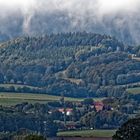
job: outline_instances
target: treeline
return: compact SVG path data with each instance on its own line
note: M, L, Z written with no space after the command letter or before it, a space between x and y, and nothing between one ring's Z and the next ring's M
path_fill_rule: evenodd
M48 91L47 93L45 88L40 88L27 86L25 85L20 85L19 87L15 87L19 85L15 85L13 84L12 86L12 84L8 86L7 85L6 83L5 85L1 85L0 88L0 92L5 92L9 93L7 92L14 93L34 93L38 94L36 93L41 94L49 94Z
M117 131L115 135L113 136L113 140L127 140L125 139L130 140L139 140L140 136L140 118L135 118L133 119L132 119L123 124Z
M27 85L39 87L37 93L41 92L46 93L50 93L53 95L59 95L64 94L65 96L80 97L85 97L89 96L96 97L100 96L102 97L106 96L110 96L109 90L107 90L111 85L114 91L115 92L111 93L114 97L124 94L120 85L124 85L133 83L140 82L139 74L140 72L140 62L136 60L132 60L131 54L136 52L135 47L126 46L114 38L109 36L97 34L82 32L84 33L76 33L54 34L44 36L40 37L28 37L18 38L14 40L1 44L0 51L0 83L7 83ZM104 92L101 96L100 91ZM39 90L40 87L42 91Z
M87 113L84 117L80 118L82 119L80 120L82 125L89 128L90 130L90 128L97 129L115 129L122 125L127 119L128 121L128 115L117 111L103 111L101 112L97 112L99 113L93 112Z
M56 136L57 130L57 126L54 122L54 121L50 116L46 114L42 115L38 113L34 114L28 113L25 112L25 110L21 111L21 109L18 109L17 111L17 107L14 108L0 107L0 132L2 132L6 133L7 132L11 132L9 133L15 132L23 128L30 130L34 132L39 133L45 136L52 137L52 136ZM24 104L19 107L26 106L27 108L26 104ZM36 112L38 111L36 107ZM28 108L30 108L29 106Z

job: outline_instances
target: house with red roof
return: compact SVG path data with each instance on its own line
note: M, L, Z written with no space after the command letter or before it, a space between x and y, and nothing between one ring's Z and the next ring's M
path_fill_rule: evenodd
M68 116L72 115L73 109L71 108L66 108L66 115ZM57 110L63 114L65 113L65 112L64 108L59 109Z
M102 111L104 107L104 105L102 101L96 101L95 103L94 101L94 106L97 112Z

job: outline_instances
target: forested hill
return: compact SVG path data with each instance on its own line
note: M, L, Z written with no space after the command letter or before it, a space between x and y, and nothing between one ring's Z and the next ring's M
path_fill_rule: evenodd
M125 85L129 84L132 85L140 82L140 61L133 59L132 54L137 54L139 57L139 51L140 47L132 47L125 45L114 38L109 36L97 34L82 32L84 33L73 33L53 34L40 37L27 37L19 38L0 44L0 83L12 83L17 84L28 85L32 86L39 87L41 93L48 93L54 95L59 95L63 94L66 96L78 97L97 96L103 97L108 96L120 96L123 92ZM1 92L6 89L0 88ZM12 88L11 90L16 90Z

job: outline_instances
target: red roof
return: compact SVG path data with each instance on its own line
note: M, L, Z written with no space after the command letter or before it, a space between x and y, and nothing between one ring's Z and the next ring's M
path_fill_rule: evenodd
M98 101L93 104L96 106L104 106L104 104L100 101Z
M73 110L74 109L68 108L66 108L66 112L72 112ZM58 111L63 113L64 112L64 108L60 108L62 109L58 109Z

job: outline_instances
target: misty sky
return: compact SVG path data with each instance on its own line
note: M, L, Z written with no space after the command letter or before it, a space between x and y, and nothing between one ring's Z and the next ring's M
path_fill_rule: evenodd
M54 32L54 33L59 32L81 31L94 32L105 34L109 34L117 37L121 40L135 43L140 44L140 36L139 38L140 30L140 23L139 25L140 17L139 15L140 11L140 0L0 0L0 32L3 34L7 34L11 37L16 36L23 34L40 34Z

